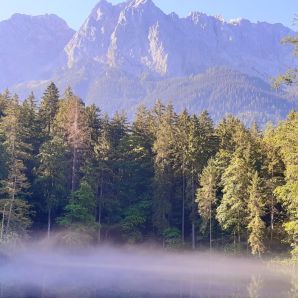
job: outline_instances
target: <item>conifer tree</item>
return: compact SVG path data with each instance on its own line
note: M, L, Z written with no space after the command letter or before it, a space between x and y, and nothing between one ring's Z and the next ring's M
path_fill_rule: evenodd
M62 206L65 199L68 193L65 187L67 183L67 175L66 170L68 167L68 160L67 155L69 154L68 149L66 145L61 138L55 136L46 142L41 146L39 156L38 154L39 162L39 167L37 171L38 178L37 179L37 186L41 188L40 192L42 195L46 206L47 216L47 233L48 237L50 236L52 225L53 218L55 214L57 207Z
M63 225L69 227L78 227L82 225L88 227L94 228L96 226L95 211L95 198L94 193L90 185L86 181L82 181L79 189L71 194L71 198L69 202L65 208L66 214L58 221Z
M285 184L276 188L275 193L287 211L288 218L284 225L285 229L288 234L290 244L291 242L293 256L298 257L298 183L297 185L298 177L298 141L297 137L298 131L298 112L293 112L289 114L287 121L281 122L277 128L275 140L276 144L279 148L285 165Z
M185 235L185 225L186 193L187 181L191 175L190 145L191 121L190 117L187 111L185 110L178 116L177 127L177 159L179 163L177 167L181 174L182 180L182 187L181 194L182 192L181 224L181 230L182 242L184 245Z
M263 187L258 172L255 172L252 179L251 184L249 188L249 199L247 207L249 212L249 220L248 227L249 233L248 242L250 246L253 255L261 255L265 250L264 242L265 224L262 218L264 215L264 198Z
M233 232L234 238L234 244L236 244L236 234L238 237L238 244L240 244L241 236L245 230L248 222L248 212L247 208L248 200L248 189L250 181L251 169L247 165L243 158L236 155L232 159L230 164L225 171L222 177L223 193L223 197L220 204L217 209L217 213L216 217L221 226L225 230L229 230Z
M262 149L264 152L265 157L263 161L262 167L265 179L266 197L266 201L265 203L270 215L270 240L272 243L275 229L276 219L281 211L280 211L278 199L275 193L275 189L280 186L284 185L284 176L285 166L281 156L280 150L276 144L275 135L275 131L274 126L270 125L265 128L264 135L262 145Z
M205 222L209 222L209 236L210 250L212 247L212 221L214 216L213 211L216 204L217 198L218 176L216 165L214 159L210 159L207 166L204 169L200 178L200 186L197 191L196 196L196 202L198 205L198 211L201 216Z
M28 157L28 151L31 149L29 144L25 143L23 138L26 134L20 122L21 110L17 96L14 96L5 110L5 116L1 119L0 128L0 133L4 141L4 146L7 156L7 175L1 182L2 193L5 194L8 201L7 208L8 212L3 214L3 222L6 220L6 226L5 231L6 237L11 231L11 220L14 213L15 204L17 199L20 199L29 186L28 180L25 174L26 168L24 162ZM3 224L1 234L4 235ZM4 219L5 214L6 215L6 219Z
M6 90L1 94L0 92L0 119L5 115L5 111L8 105L11 98L10 94L8 90Z
M31 185L32 185L34 180L35 176L36 169L38 165L38 161L36 157L39 152L39 148L42 142L42 132L40 122L38 117L37 108L34 95L32 92L29 97L25 100L21 106L20 119L20 124L22 128L23 134L22 138L25 143L30 144L30 151L28 151L28 157L25 163L27 170L26 174Z
M83 152L87 150L90 146L90 133L91 133L87 120L84 104L82 103L81 99L74 95L71 89L68 89L65 93L65 97L60 103L59 110L57 115L55 119L55 127L56 133L62 137L66 141L69 146L72 153L71 161L71 191L74 192L77 187L79 179L80 159Z
M46 134L50 134L52 132L54 120L58 111L59 103L59 92L56 86L52 81L51 83L47 88L44 93L41 99L41 102L39 110L39 115L41 122L41 124Z
M156 135L156 139L153 148L155 155L155 159L154 164L155 172L154 185L155 183L154 206L154 214L153 219L154 225L157 229L160 235L163 235L165 231L169 226L169 220L171 209L171 205L174 194L174 175L175 177L174 165L176 154L176 116L171 105L169 105L164 113L161 117L159 126Z

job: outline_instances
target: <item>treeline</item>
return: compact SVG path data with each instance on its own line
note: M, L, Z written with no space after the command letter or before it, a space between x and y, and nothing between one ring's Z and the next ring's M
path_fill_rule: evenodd
M292 247L293 254L297 254L298 228L298 115L295 111L276 126L270 125L262 132L254 125L247 129L240 120L232 116L226 117L216 126L206 111L196 116L185 111L177 115L172 106L157 102L151 110L140 107L133 122L129 125L124 114L117 113L111 118L102 114L95 105L87 106L69 88L61 98L55 84L50 83L38 106L32 93L22 104L16 95L11 96L8 91L0 95L0 218L1 222L0 239L2 244L24 237L32 231L44 231L50 237L52 229L69 231L74 241L114 241L128 243L137 243L153 240L172 247L191 247L206 246L228 250L250 249L253 255Z

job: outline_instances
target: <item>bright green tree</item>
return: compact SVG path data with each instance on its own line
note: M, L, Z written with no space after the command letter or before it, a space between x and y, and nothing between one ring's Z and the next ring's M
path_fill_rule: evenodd
M249 188L251 170L248 168L247 164L244 159L236 155L232 159L229 165L226 169L222 177L223 193L223 197L217 209L217 213L216 217L219 223L224 230L227 230L232 232L234 236L234 242L236 245L236 234L238 238L238 243L240 245L241 237L246 229L248 222L248 212L247 207L249 194L248 193L248 186Z
M253 255L261 255L265 250L264 240L265 234L265 230L266 226L262 218L265 213L264 209L265 203L264 187L259 176L258 172L256 172L253 177L249 189L249 199L247 207L248 208L249 216L248 230L249 232L248 242L250 246Z
M219 181L218 176L218 171L214 159L210 159L207 166L204 169L201 175L200 180L200 186L197 191L196 196L196 202L198 205L198 212L202 217L205 223L209 222L209 238L210 250L212 247L212 221L214 218L213 210L216 205L217 201L217 190Z

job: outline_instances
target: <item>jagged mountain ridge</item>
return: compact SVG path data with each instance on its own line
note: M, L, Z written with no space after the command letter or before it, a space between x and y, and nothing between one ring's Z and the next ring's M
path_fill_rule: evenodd
M134 0L117 5L113 5L106 1L102 0L97 5L78 32L72 38L65 49L67 56L69 69L79 67L91 61L99 68L111 67L120 69L134 75L138 74L147 73L170 77L197 74L211 67L218 66L228 66L248 74L262 77L267 79L278 74L294 64L290 48L281 44L281 39L285 36L293 34L291 30L280 24L259 23L255 24L243 19L227 22L221 19L200 13L191 13L187 18L180 18L174 14L166 15L150 0Z
M106 0L101 0L94 8L78 32L73 32L63 20L57 18L56 23L46 40L46 46L42 45L43 35L48 29L48 22L44 20L44 24L40 21L43 17L22 17L31 19L39 18L38 29L43 34L35 34L35 24L31 22L31 36L38 36L39 43L29 43L29 52L23 45L23 51L30 54L17 65L10 59L2 58L2 64L7 68L15 69L17 74L14 78L9 72L0 71L0 89L8 87L24 96L33 89L39 96L51 79L63 90L68 86L72 86L77 94L89 103L94 102L100 105L104 111L112 113L116 110L126 110L130 116L141 102L150 105L158 98L166 101L170 101L180 110L186 106L194 113L206 108L217 118L228 112L262 121L270 119L274 121L283 117L292 108L296 108L296 104L289 101L287 95L271 90L268 83L270 79L296 64L290 47L281 44L280 40L285 36L295 34L292 30L280 24L271 24L260 22L255 24L243 19L228 21L196 12L185 18L180 18L174 13L168 15L164 13L150 0L130 0L114 6ZM32 58L30 52L34 53L34 62L37 61L29 71L24 70ZM3 22L0 22L0 37L9 38L2 33ZM21 41L29 36L23 32ZM44 53L53 59L44 59ZM4 22L11 23L13 18ZM15 53L14 57L19 57L19 53ZM13 39L19 38L17 33Z

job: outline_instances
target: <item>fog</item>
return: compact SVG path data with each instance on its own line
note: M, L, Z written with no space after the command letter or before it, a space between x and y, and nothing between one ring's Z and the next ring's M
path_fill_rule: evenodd
M151 248L121 247L104 246L96 248L72 251L59 249L45 248L39 245L23 248L7 257L0 255L0 297L113 297L251 297L295 297L295 276L280 272L260 259L233 257L229 257L214 253L184 252L171 252Z

